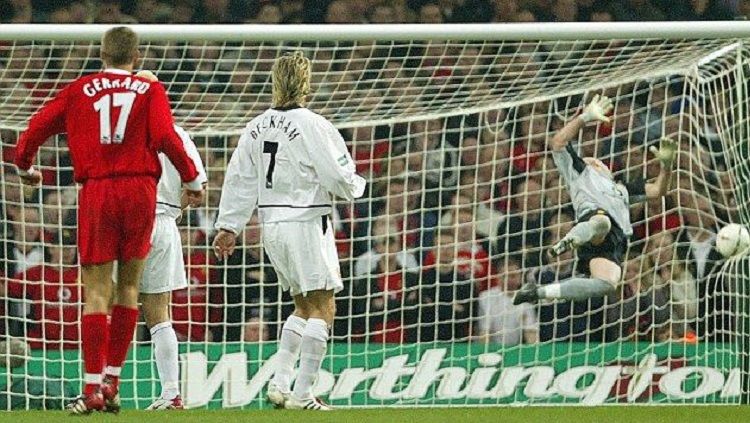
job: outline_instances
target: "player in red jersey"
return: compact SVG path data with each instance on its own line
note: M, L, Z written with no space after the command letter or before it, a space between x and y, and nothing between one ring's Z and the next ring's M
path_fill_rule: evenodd
M38 184L42 175L31 166L35 154L42 143L53 135L66 132L76 182L80 183L78 229L79 250L85 294L84 314L82 320L82 348L85 371L84 393L68 407L76 414L85 414L95 410L119 411L119 374L131 342L138 315L137 303L139 282L150 247L150 239L155 218L156 187L161 171L158 152L163 151L178 171L187 188L190 205L199 205L203 195L196 168L184 149L182 141L175 132L171 110L165 90L159 83L136 77L132 73L140 58L137 35L128 27L116 27L107 31L102 38L101 55L106 70L76 80L63 89L34 115L18 142L15 159L21 178L27 183ZM118 285L114 294L111 281L114 260L118 261ZM109 300L114 304L108 325Z

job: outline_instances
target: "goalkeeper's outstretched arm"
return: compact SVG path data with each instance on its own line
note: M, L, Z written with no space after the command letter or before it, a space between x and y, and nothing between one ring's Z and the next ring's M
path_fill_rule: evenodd
M656 179L652 182L646 183L645 188L646 198L651 199L658 198L665 195L668 191L671 178L671 174L677 147L675 142L669 138L662 138L658 149L653 145L650 150L660 162L660 172Z
M558 151L562 150L567 146L569 141L574 138L585 125L592 121L609 122L609 118L606 116L612 109L612 102L608 97L596 95L588 106L587 105L579 116L569 122L550 139L549 145L553 151Z

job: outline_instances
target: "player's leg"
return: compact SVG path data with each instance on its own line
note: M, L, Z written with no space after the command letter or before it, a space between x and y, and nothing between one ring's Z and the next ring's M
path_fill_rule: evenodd
M98 265L83 265L81 269L84 286L85 298L82 320L82 350L84 365L84 386L83 395L68 405L70 411L77 414L85 414L95 410L102 410L104 406L104 400L100 391L102 380L103 366L106 354L107 339L101 335L108 333L108 313L110 300L112 293L111 275L112 271L112 262Z
M107 183L99 179L85 182L79 192L78 229L78 244L85 301L81 323L81 337L84 366L84 384L83 394L66 406L73 414L87 414L92 411L104 409L105 404L101 389L103 368L107 353L108 316L112 293L111 275L114 261L117 257L117 248L111 248L113 241L117 239L117 233L113 230L114 226L109 224L113 217L107 193Z
M146 260L146 265L139 287L141 307L146 324L150 332L156 364L161 386L161 395L147 409L152 410L183 409L179 388L178 340L172 325L170 313L170 303L172 291L185 288L187 284L179 230L173 217L161 213L156 218L151 238L152 246Z
M299 358L303 335L309 316L309 311L302 295L297 295L293 297L295 305L295 310L287 319L283 325L278 345L278 350L275 357L276 365L273 379L270 381L267 396L269 401L277 408L282 408L291 393L291 383L294 373L294 368Z
M132 259L123 263L118 263L117 276L117 285L110 319L109 336L105 374L105 380L102 386L102 391L107 401L108 411L117 412L119 407L119 383L120 373L133 339L134 332L136 327L139 313L138 308L138 300L139 294L138 287L145 263L145 259Z
M590 268L591 277L587 278L581 277L573 277L558 283L554 283L538 288L537 291L538 298L545 299L582 300L597 297L602 297L614 292L621 278L621 269L619 265L605 258L598 257L590 260L589 268Z
M127 178L110 184L109 193L113 217L110 222L116 229L117 236L116 240L118 265L117 274L117 286L111 314L108 349L104 383L102 389L108 408L116 408L119 404L119 378L121 369L132 341L139 314L138 308L139 288L146 260L150 252L155 219L156 193L156 181L151 178Z
M605 258L599 257L590 260L590 277L572 277L562 281L539 287L534 284L527 284L518 291L514 298L514 304L519 304L525 302L534 302L541 299L584 300L590 298L603 297L615 291L621 277L621 269L618 264Z
M312 396L312 387L318 375L327 347L328 335L335 313L334 294L343 288L333 232L327 215L309 222L291 222L279 225L267 225L264 230L268 229L264 235L264 242L269 241L267 252L279 275L279 281L283 289L288 289L295 300L296 311L295 315L307 319L299 340L299 366L292 393L284 404L286 408L321 410L332 409ZM290 359L292 368L294 359Z
M300 363L292 394L287 408L297 408L321 410L331 409L315 399L312 393L312 388L316 380L326 353L329 334L329 329L332 325L335 312L334 290L318 290L307 292L299 301L304 302L309 312L309 317L302 336L300 351Z
M601 243L610 231L612 226L610 219L603 211L599 211L587 220L582 221L577 224L558 242L550 248L550 253L554 258L571 249L575 249L587 243L591 243L596 246Z
M161 396L147 408L151 410L164 409L182 409L182 404L179 389L178 342L176 334L172 326L169 310L171 296L171 292L153 293L144 293L140 294L141 307L146 324L150 331L157 371L159 376L161 387Z
M294 253L295 248L300 246L306 234L301 233L305 225L296 221L291 223L272 223L264 225L264 234L263 241L266 252L278 276L278 283L284 291L290 291L295 303L295 309L285 322L279 339L278 350L274 358L275 362L274 378L269 382L266 398L275 408L284 408L291 394L291 384L294 374L294 369L299 357L303 333L306 326L309 313L306 302L300 301L301 296L297 280L300 276L301 261L315 261L305 259Z
M591 276L587 277L572 277L565 280L540 287L533 283L528 283L518 290L514 298L514 304L519 304L525 302L535 302L541 299L581 300L596 297L602 297L614 291L621 278L621 264L627 245L627 238L620 228L609 223L610 229L602 239L600 235L579 246L577 250L579 273ZM594 215L606 218L610 222L606 215ZM599 224L604 226L603 220Z

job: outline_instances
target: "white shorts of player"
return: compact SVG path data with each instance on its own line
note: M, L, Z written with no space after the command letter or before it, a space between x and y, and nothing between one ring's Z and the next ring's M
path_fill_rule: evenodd
M157 214L151 239L152 247L146 260L144 271L140 284L140 293L151 294L169 292L187 287L186 272L182 251L180 233L174 218L163 214Z
M267 223L263 225L263 241L266 253L275 269L282 289L294 296L317 290L332 290L337 293L343 289L342 281L333 231L330 222L327 226L327 230L324 234L321 218L316 218L309 221Z

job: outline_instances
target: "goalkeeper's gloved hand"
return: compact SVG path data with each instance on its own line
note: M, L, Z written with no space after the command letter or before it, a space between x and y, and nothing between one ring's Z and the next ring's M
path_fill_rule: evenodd
M655 157L659 160L663 167L667 168L671 168L674 162L676 156L677 150L677 143L671 139L666 137L661 138L659 148L652 146L648 149L655 155Z
M581 119L586 123L593 121L608 122L611 120L606 115L613 109L612 101L606 96L601 96L597 94L593 99L590 104L585 107L581 115Z

